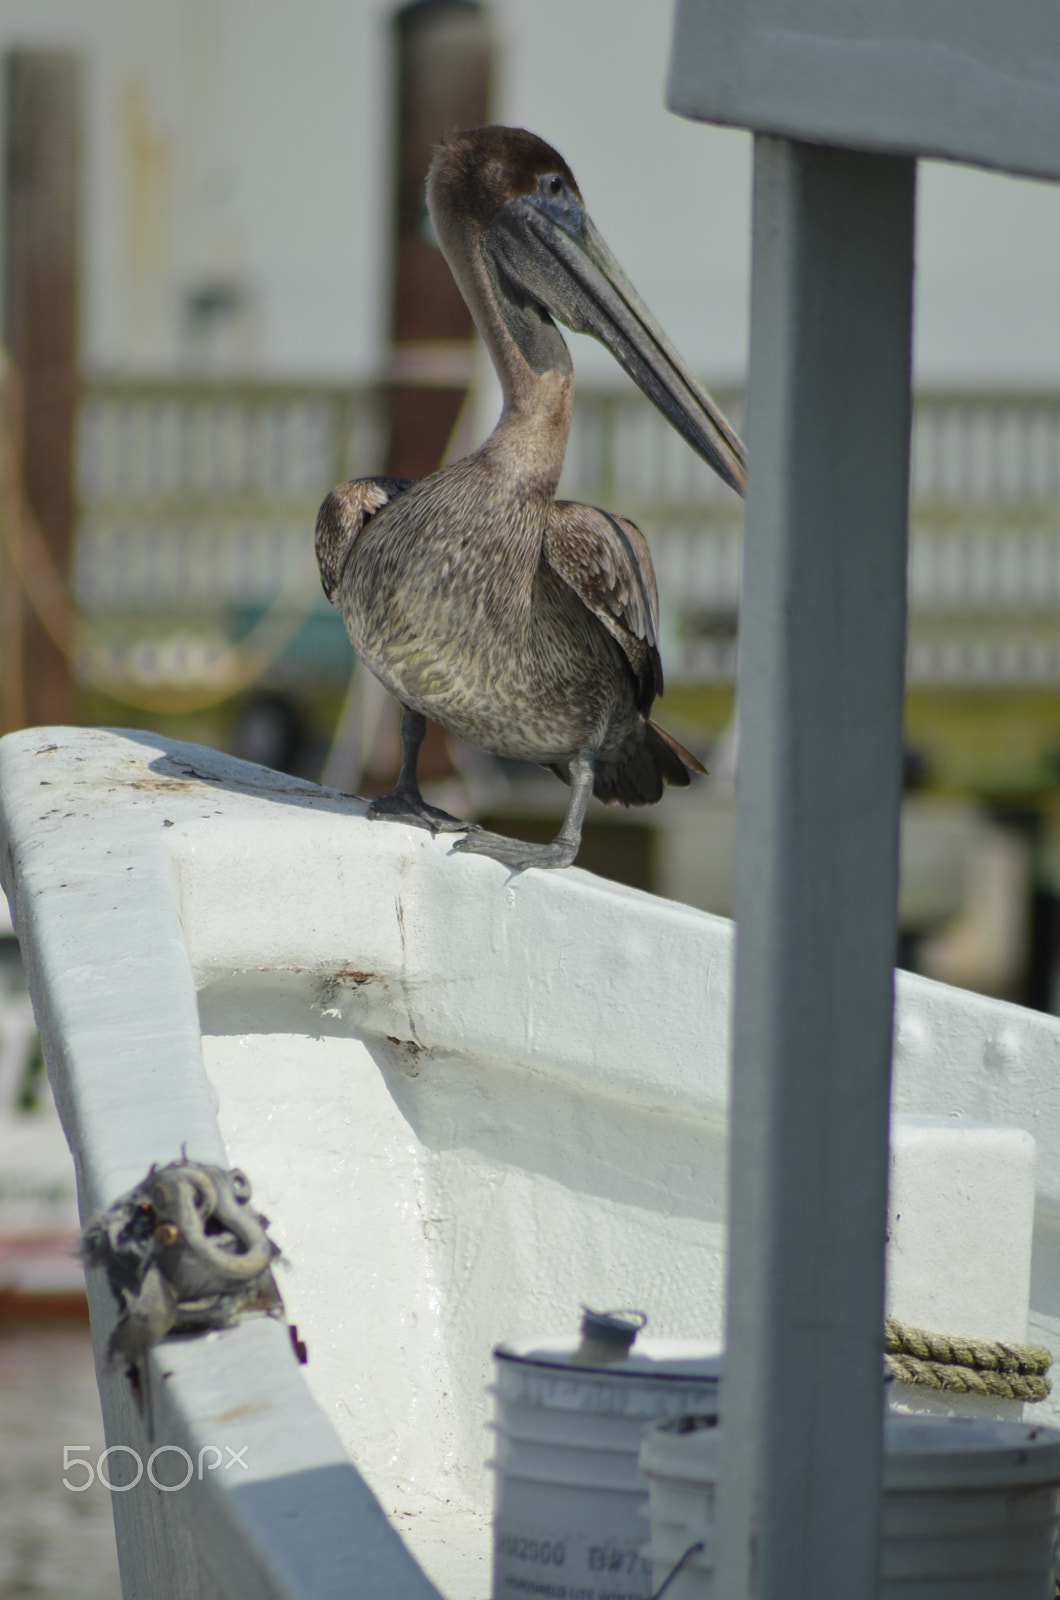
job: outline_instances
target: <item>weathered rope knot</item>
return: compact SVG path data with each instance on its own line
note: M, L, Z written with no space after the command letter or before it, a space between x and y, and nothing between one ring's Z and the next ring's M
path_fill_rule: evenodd
M888 1317L885 1322L885 1367L896 1381L953 1393L968 1393L1027 1401L1043 1401L1051 1391L1051 1381L1046 1375L1053 1361L1049 1351L1041 1347L996 1340L965 1338L931 1331Z
M87 1266L102 1266L120 1311L110 1345L110 1357L140 1362L147 1350L171 1332L224 1328L243 1311L256 1310L279 1316L284 1308L270 1267L281 1252L266 1232L268 1220L250 1206L251 1187L243 1172L190 1161L184 1153L180 1161L151 1169L143 1181L90 1221L81 1234L78 1249Z

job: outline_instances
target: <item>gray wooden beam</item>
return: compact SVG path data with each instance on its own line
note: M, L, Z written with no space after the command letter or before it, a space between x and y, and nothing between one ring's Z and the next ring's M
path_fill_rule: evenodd
M880 1481L886 1180L902 735L914 168L911 159L851 153L760 136L756 137L748 492L739 655L740 729L737 856L737 947L731 1147L728 1333L719 1506L719 1592L728 1600L868 1600L875 1595Z

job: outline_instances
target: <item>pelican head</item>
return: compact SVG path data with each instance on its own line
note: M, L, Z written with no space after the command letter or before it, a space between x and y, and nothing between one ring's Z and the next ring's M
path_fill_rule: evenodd
M561 155L542 139L524 130L490 126L446 134L435 153L428 181L428 202L436 235L474 311L475 256L484 268L497 308L525 358L537 373L558 365L570 369L569 355L551 319L598 338L686 441L734 490L743 491L746 458L742 442L678 355L592 223L571 169Z

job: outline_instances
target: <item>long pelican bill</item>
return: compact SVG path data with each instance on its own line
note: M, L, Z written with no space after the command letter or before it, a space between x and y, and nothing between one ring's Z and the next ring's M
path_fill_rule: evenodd
M554 316L573 331L592 334L606 346L628 374L700 456L736 491L744 492L746 458L744 446L726 418L690 372L642 300L575 195L565 185L560 195L550 193L544 179L535 192L514 198L504 206L489 230L496 254L509 271Z

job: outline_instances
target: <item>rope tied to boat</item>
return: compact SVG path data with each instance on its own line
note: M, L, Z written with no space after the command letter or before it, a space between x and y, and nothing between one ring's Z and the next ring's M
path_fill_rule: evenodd
M932 1331L888 1317L885 1321L885 1367L897 1382L953 1393L964 1393L1034 1402L1044 1400L1051 1393L1051 1382L1047 1374L1053 1360L1050 1352L1042 1347L1003 1341L961 1337Z
M152 1166L145 1179L86 1225L75 1248L87 1265L103 1267L120 1313L109 1346L110 1359L141 1362L148 1349L172 1332L208 1330L228 1326L242 1311L257 1310L281 1317L283 1305L270 1268L281 1250L267 1235L268 1220L250 1206L251 1186L243 1172L190 1161L184 1153L181 1160L162 1167Z

